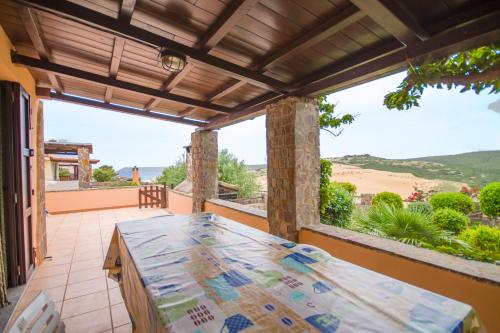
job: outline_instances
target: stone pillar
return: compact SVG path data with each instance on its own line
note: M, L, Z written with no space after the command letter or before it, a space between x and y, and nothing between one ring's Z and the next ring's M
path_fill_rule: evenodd
M190 182L192 182L193 176L192 178L193 173L191 151L191 145L184 147L186 151L185 155L186 167L187 168L186 175L186 179Z
M90 186L91 176L92 178L89 156L89 150L86 148L78 148L77 152L78 154L78 174L79 188L87 188Z
M203 209L204 200L211 198L216 198L218 195L218 155L217 132L211 131L195 131L191 136L192 182L193 180L192 188L193 192L192 196L193 204L193 213L200 213Z
M316 100L311 98L289 97L266 107L267 148L268 196L267 208L270 233L287 239L291 241L297 241L298 231L301 227L320 223L319 208L320 166L319 133L319 109Z

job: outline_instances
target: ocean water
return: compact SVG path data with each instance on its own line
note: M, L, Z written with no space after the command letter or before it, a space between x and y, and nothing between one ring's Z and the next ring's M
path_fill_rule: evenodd
M139 167L139 174L142 182L143 181L153 181L159 176L160 176L165 167ZM127 178L131 178L132 171L132 167L126 167L119 170L118 173L119 176Z

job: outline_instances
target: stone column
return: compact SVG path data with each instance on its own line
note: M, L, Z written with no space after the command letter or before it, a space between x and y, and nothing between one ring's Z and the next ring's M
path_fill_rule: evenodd
M267 210L270 233L297 242L298 231L301 227L320 223L319 208L320 166L319 133L319 110L316 100L309 98L289 97L266 107L267 148L268 196Z
M192 182L193 180L192 188L193 192L192 196L193 204L193 213L200 213L203 209L204 200L211 198L216 198L218 195L218 155L217 132L211 131L195 131L191 136Z
M90 186L91 176L92 178L89 156L89 150L86 148L78 148L77 152L78 154L78 174L79 188L87 188Z

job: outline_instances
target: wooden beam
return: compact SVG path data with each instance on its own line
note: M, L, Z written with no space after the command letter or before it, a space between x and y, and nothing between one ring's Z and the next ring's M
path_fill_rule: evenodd
M115 37L112 55L109 71L109 76L115 78L116 78L124 49L125 41L122 37ZM104 101L110 102L112 95L112 88L108 86L106 89Z
M181 117L185 117L193 113L193 112L197 109L193 107L189 107L177 113L177 116Z
M187 63L185 67L179 72L175 74L172 74L167 81L165 81L161 89L161 90L169 92L179 84L182 79L186 77L194 66L192 63ZM152 98L145 106L145 110L149 111L157 106L161 100L161 99L156 98Z
M123 21L123 22L130 23L131 21L132 16L134 9L135 11L136 0L122 0L119 15L119 19Z
M100 75L70 67L49 62L45 60L41 60L13 53L12 54L12 62L15 63L56 73L60 75L72 77L112 87L131 91L180 103L192 106L204 108L220 112L230 113L233 109L219 105L197 100L187 97L139 85L109 77Z
M429 38L429 34L420 24L412 13L405 7L403 2L399 0L351 0L351 2L363 11L367 13L373 20L405 45L410 45L420 40L425 40Z
M348 26L356 22L367 15L354 6L350 5L337 14L332 16L326 21L318 25L309 31L290 42L285 46L280 48L272 54L264 58L258 66L261 69L268 70L280 62L309 48L317 44L323 40L342 30Z
M242 17L256 4L258 0L235 0L229 4L222 14L210 28L203 38L197 43L196 47L207 52L211 49L237 24L238 20ZM193 67L193 63L188 63L181 71L174 76L171 76L166 82L163 90L170 91L184 78L189 74ZM159 99L151 99L145 106L145 110L150 110L153 108L159 103ZM186 111L186 115L192 113L196 108L189 108L181 112ZM209 99L206 101L213 101Z
M146 117L161 120L177 123L194 126L203 126L208 123L204 122L195 120L185 119L171 115L153 112L146 112L146 111L120 105L107 103L89 99L74 96L55 93L51 93L51 98L54 100L58 100L71 103L109 110L132 115Z
M51 54L46 44L35 12L28 8L24 7L20 7L20 15L26 30L40 58L46 60L51 60ZM63 91L63 86L59 78L53 73L49 73L47 74L51 84L56 91L61 92Z
M231 77L248 82L263 88L276 91L287 91L289 88L288 84L257 72L222 59L208 54L205 51L190 47L168 38L129 24L125 24L119 20L69 1L33 0L18 0L18 2L24 5L59 15L71 20L76 21L108 31L114 34L156 47L160 47L164 46L185 55L190 57L190 61L197 63L201 63L222 72Z
M459 51L468 49L491 43L500 40L500 15L497 10L479 20L475 20L467 24L457 24L454 29L449 29L432 37L425 41L418 42L414 45L392 51L386 55L378 56L373 53L374 59L370 60L361 54L356 57L363 63L358 66L353 66L355 62L345 62L337 64L339 72L323 80L314 82L294 92L293 94L317 96L322 93L326 93L343 89L388 75L401 70L407 66L409 59L415 63L442 58ZM245 109L239 109L227 116L217 116L199 130L208 130L217 129L263 114L265 110L265 106L291 94L281 96L261 96L257 105L250 105ZM367 51L371 54L374 51ZM385 49L381 46L380 50Z
M401 70L407 66L410 60L414 65L424 61L443 58L455 52L472 48L500 40L500 14L494 11L491 15L481 20L465 25L460 25L455 29L448 30L444 33L438 34L427 40L416 43L398 51L365 63L364 64L331 76L326 79L312 83L298 90L296 93L300 95L316 95L346 88L378 78L384 75L388 75L396 71Z
M201 49L208 50L212 49L219 41L223 39L226 34L237 24L239 20L251 10L259 0L233 0L219 17L214 25L212 25L204 36L199 42L197 46Z

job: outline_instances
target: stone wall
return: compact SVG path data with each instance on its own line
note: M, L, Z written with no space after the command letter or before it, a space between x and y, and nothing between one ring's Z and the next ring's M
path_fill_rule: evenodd
M193 213L197 213L203 211L203 204L206 199L217 198L218 194L218 155L217 132L211 131L195 131L191 137L191 146L193 189Z
M319 110L316 100L308 98L289 97L267 107L266 111L268 174L268 217L271 233L278 236L294 241L297 239L298 230L303 226L319 224L319 213L320 155L319 146Z

